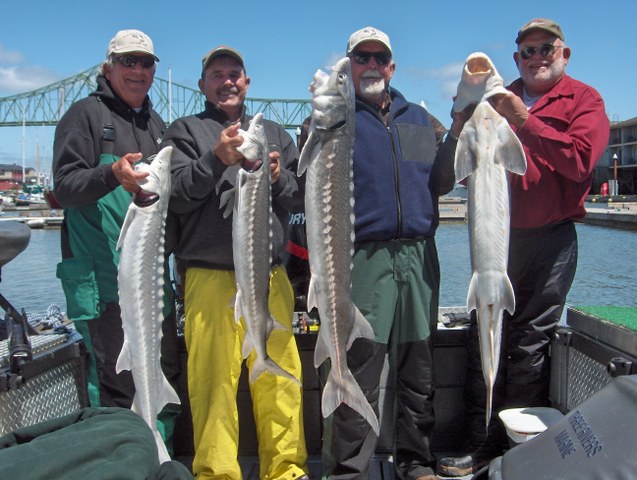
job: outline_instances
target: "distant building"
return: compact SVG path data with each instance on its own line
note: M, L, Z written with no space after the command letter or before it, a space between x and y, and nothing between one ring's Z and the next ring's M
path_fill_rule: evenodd
M0 164L0 191L19 189L18 190L22 189L22 184L26 182L33 182L37 177L35 170L30 167L25 167L25 177L23 180L22 166L15 164Z
M624 121L611 123L609 143L604 155L600 160L595 171L595 178L592 193L596 194L600 192L602 184L616 179L618 184L618 194L623 195L637 195L637 117Z

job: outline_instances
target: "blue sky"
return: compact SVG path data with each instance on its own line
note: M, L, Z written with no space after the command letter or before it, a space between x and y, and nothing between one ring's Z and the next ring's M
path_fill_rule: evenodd
M196 88L202 54L218 44L228 44L243 52L251 82L248 96L265 98L309 98L308 86L316 69L328 67L343 55L347 39L354 30L370 25L385 31L391 38L397 70L391 83L413 102L424 101L431 112L446 125L450 124L449 112L464 60L473 51L482 51L488 54L507 83L518 77L512 57L517 30L527 21L536 17L550 17L561 24L572 53L567 72L574 77L592 85L603 95L610 120L624 120L637 116L634 81L637 76L637 63L631 51L635 44L634 23L637 19L637 4L634 0L598 1L576 0L537 0L530 2L458 0L454 2L435 0L314 0L246 0L239 2L204 1L114 0L108 2L59 0L24 0L3 2L0 35L0 97L26 92L76 74L104 60L107 43L118 29L138 28L150 35L160 60L156 76L167 80L170 67L173 81ZM35 168L36 147L42 170L50 168L53 128L31 127L26 130L26 165ZM1 127L0 132L0 163L22 163L22 128Z

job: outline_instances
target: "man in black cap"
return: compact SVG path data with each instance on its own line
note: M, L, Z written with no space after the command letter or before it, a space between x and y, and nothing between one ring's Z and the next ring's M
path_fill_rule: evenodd
M609 123L602 98L595 89L566 75L565 70L571 55L560 26L553 20L537 18L524 25L518 32L514 59L521 76L507 88L513 93L496 95L489 100L498 113L505 118L522 143L526 154L527 170L524 176L510 176L511 198L511 226L508 273L514 289L516 303L514 315L505 314L500 365L493 393L493 412L489 426L485 432L485 402L486 392L482 375L476 328L471 329L469 372L465 397L468 422L468 436L465 455L440 459L440 472L448 476L465 476L501 453L508 443L505 431L496 413L506 408L548 405L550 364L548 350L553 331L561 316L577 265L577 239L574 220L586 216L584 202L592 184L594 167L608 145Z
M244 141L238 129L247 130L252 116L248 115L244 103L250 80L246 73L242 55L232 47L218 46L204 56L199 87L206 98L205 110L198 114L176 120L165 134L163 145L173 145L171 211L177 219L180 231L175 254L185 273L185 337L188 354L188 388L193 421L195 452L192 472L200 479L218 477L242 479L241 470L237 459L239 434L236 394L243 361L242 346L246 333L244 322L236 323L233 300L237 292L233 258L232 215L225 217L220 200L234 190L238 172L245 159L237 149ZM280 257L285 245L285 226L288 221L288 211L303 204L303 188L295 174L299 153L290 135L276 123L264 119L263 127L270 145L270 166L272 181L272 229L273 263L271 271L269 306L271 314L286 329L274 329L267 341L268 355L293 377L301 379L301 362L292 330L294 294ZM303 478L308 470L302 413L302 391L299 384L282 376L265 373L250 384L259 448L260 478L293 480ZM254 351L245 359L248 370L252 369L256 356Z

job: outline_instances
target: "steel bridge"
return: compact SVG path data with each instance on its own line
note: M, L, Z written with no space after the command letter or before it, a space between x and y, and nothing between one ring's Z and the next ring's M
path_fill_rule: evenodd
M78 74L42 88L21 94L0 98L0 126L55 126L70 105L94 91L96 87L96 77L100 70L100 64ZM149 93L155 109L168 124L176 118L201 112L204 107L204 96L200 91L156 77ZM265 118L275 121L288 130L295 130L311 112L310 100L246 98L245 103L249 114L263 113Z

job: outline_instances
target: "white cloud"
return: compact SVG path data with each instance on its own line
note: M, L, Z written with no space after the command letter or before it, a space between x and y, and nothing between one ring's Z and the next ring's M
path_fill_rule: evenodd
M31 91L54 82L60 78L57 75L49 70L38 66L25 65L25 58L21 52L8 50L0 43L0 96L4 96Z
M24 59L23 55L19 52L6 50L4 46L0 43L0 64L14 64L21 63Z
M0 66L0 96L10 95L12 94L28 92L52 83L59 79L57 75L50 71L44 68L36 66L27 66L23 67L17 66L12 66L6 67Z

